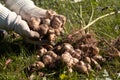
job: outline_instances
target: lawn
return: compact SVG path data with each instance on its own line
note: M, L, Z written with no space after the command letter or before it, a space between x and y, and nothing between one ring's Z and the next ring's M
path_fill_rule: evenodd
M67 0L34 0L35 4L40 7L46 9L51 9L55 11L60 14L65 15L67 19L67 21L65 25L65 35L66 35L73 31L72 30L76 29L83 28L87 25L91 23L91 22L99 17L100 19L86 29L87 32L91 32L95 34L97 40L104 39L108 41L113 40L115 40L118 36L119 38L120 30L120 15L118 11L120 10L120 0L84 0L80 2L74 3L73 1ZM10 34L4 39L0 41L0 80L28 80L28 76L29 72L26 69L29 65L33 63L37 60L36 55L36 46L32 44L25 43L23 39L20 37L16 37L13 32L9 32ZM75 71L71 73L69 73L65 67L60 66L59 69L55 70L54 69L52 70L44 69L43 71L47 72L46 73L46 75L42 77L33 73L33 75L35 75L36 76L34 80L120 80L120 57L116 57L109 60L106 60L106 62L102 64L102 70L94 70L90 72L90 73L86 75L86 74L79 73ZM106 54L105 50L109 47L107 45L103 44L102 43L99 47L101 48L100 53L101 55L105 55ZM112 13L110 12L115 12L115 14L107 16L108 17L101 18L101 16L107 14ZM10 64L6 66L5 64L7 60L12 60Z

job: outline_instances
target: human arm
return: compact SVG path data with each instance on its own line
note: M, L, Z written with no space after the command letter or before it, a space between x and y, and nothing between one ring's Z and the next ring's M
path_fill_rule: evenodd
M0 5L0 28L3 29L7 30L8 31L14 31L22 36L26 38L35 38L33 39L39 38L39 34L37 32L30 30L28 25L27 24L24 20L22 20L21 16L18 15L14 12L12 12L5 7L1 4Z

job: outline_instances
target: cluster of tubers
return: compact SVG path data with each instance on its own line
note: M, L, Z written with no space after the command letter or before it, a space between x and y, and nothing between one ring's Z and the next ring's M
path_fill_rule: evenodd
M80 34L78 34L71 36L71 35L67 38L69 39L58 44L52 45L51 44L39 45L37 52L37 58L38 60L34 63L29 66L29 71L32 72L36 72L40 73L41 69L46 68L53 69L57 67L58 68L57 66L62 65L66 66L67 64L68 71L71 72L74 70L78 71L79 72L87 74L94 69L101 70L102 68L100 64L100 62L104 62L105 60L99 53L99 49L97 46L97 42L93 35L92 34L88 34L84 32L80 32ZM55 42L56 38L64 33L64 26L66 19L63 15L59 15L55 12L51 10L48 10L46 14L46 17L39 18L37 17L31 17L30 21L28 22L30 26L31 29L38 32L40 35L40 40L48 40L50 43Z
M72 44L65 42L62 43L58 45L54 46L49 45L45 46L40 46L37 52L38 61L31 65L30 70L34 71L33 70L33 69L37 71L41 70L43 68L50 68L54 69L56 66L61 65L62 65L61 62L64 63L65 67L67 64L68 71L73 72L71 71L75 70L79 72L87 74L94 69L100 70L102 69L100 63L100 62L104 62L105 60L99 53L99 48L97 47L97 43L94 37L90 34L86 34L82 36L77 42L77 44ZM50 48L47 46L51 46Z
M55 41L57 36L59 36L63 34L64 32L64 26L66 19L63 15L60 15L55 12L51 10L49 10L46 12L46 16L44 17L33 17L35 16L31 17L31 18L29 22L28 23L31 29L38 32L40 35L40 40L48 40L50 43Z

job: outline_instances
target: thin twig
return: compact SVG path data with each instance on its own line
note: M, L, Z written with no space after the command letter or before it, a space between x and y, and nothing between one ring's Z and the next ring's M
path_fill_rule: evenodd
M90 1L91 5L91 16L90 16L88 24L92 21L94 14L94 8L92 2L93 1ZM90 29L89 27L88 29L88 33L89 33ZM83 26L83 28L84 28L84 27Z
M94 20L87 25L81 29L72 34L71 36L76 34L88 28L96 22L101 19L111 15L116 14L116 12L110 12L112 13L110 13L106 14L99 17ZM120 11L117 12L118 13L120 13Z
M94 8L92 2L91 3L91 8L92 12L91 10L91 15L88 23L90 23L92 21L94 14Z
M83 14L82 6L80 4L80 11L81 23L81 27L83 28L86 24L82 14Z
M116 14L116 12L112 12L101 16L97 18L91 22L86 26L81 29L81 30L85 30L86 29L99 20L103 18L111 15ZM120 11L117 12L120 13Z

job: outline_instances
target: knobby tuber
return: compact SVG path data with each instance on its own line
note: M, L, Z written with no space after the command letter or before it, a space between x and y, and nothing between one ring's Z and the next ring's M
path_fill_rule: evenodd
M84 65L77 64L76 66L75 64L75 69L80 72L88 74L88 70L86 66Z
M44 63L40 61L38 61L30 65L30 69L28 69L32 72L36 71L45 67Z
M44 55L43 58L43 62L45 65L49 65L49 64L53 63L53 58L49 55Z

